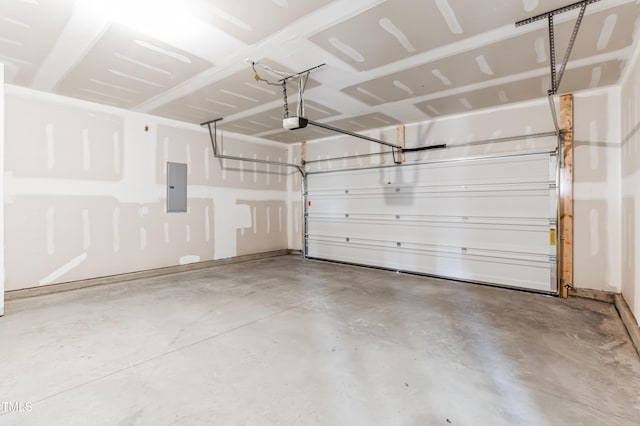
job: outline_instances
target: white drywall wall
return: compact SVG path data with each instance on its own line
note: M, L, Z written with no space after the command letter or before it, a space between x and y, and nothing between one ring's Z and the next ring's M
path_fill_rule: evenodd
M620 109L619 92L616 87L612 89L581 93L574 95L574 266L574 287L616 292L621 292L620 257L620 193L621 189L620 174L620 134L619 119Z
M621 130L622 144L621 155L622 203L621 224L622 244L621 248L622 256L622 294L636 317L640 319L640 42L636 42L636 51L634 58L627 71L625 79L621 87Z
M0 62L0 199L4 199L4 173L5 163L4 159L5 145L4 136L5 138L4 119L5 115L4 110L5 97L4 92L4 65ZM4 202L0 206L0 316L4 315L4 302L5 280L5 251L4 228L5 224L4 219Z
M5 183L7 290L24 288L287 248L288 238L286 225L289 196L285 168L227 161L224 170L219 160L213 158L208 132L197 126L6 85L6 158ZM230 154L285 161L288 153L286 146L239 135L224 134L224 150ZM188 164L188 213L165 213L167 161Z

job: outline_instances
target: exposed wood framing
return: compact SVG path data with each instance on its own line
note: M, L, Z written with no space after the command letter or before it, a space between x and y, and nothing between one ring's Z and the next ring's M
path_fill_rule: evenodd
M574 108L573 95L569 95L560 96L560 127L564 135L562 167L560 173L560 225L562 266L561 275L561 286L560 293L563 298L568 297L568 293L569 287L573 287L573 236L574 224L573 220L574 208L573 185L574 147Z
M401 148L405 148L405 125L401 125L397 127L397 139L396 144L400 146ZM404 163L405 161L405 156L404 152L400 151L399 150L396 154L396 162L399 163Z

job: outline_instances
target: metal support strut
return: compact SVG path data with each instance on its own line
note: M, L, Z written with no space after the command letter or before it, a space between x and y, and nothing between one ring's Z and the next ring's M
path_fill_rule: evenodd
M234 156L226 155L219 153L217 147L217 122L223 120L223 118L218 118L201 124L201 126L207 126L208 128L213 151L214 157L216 158L240 161L244 161L256 163L290 167L294 167L300 172L303 177L306 176L305 171L302 166L295 164L280 162L257 159Z
M518 27L532 23L546 18L548 22L550 57L550 64L551 84L550 95L556 95L563 77L571 53L587 6L601 0L583 0L578 2L516 22L514 26ZM555 37L554 26L554 16L560 14L573 10L581 8L575 24L561 65L558 72L556 65Z
M544 19L548 20L550 68L551 86L548 92L548 97L552 118L559 141L562 137L557 115L554 98L558 91L563 77L585 13L587 5L601 0L583 0L578 2L547 12L516 22L514 26L518 27L529 24ZM557 70L556 57L556 46L554 22L554 16L560 14L580 8L579 14L577 18L562 62L559 70Z

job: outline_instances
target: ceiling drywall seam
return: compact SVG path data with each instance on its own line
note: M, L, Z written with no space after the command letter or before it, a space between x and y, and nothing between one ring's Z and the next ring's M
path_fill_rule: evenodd
M356 15L382 2L384 0L367 0L360 2L356 2L345 0L340 0L332 3L307 15L283 30L253 45L248 45L222 60L218 61L215 66L178 85L177 86L134 107L133 110L141 112L148 112L231 75L247 67L244 58L251 57L261 59L263 55L258 53L271 50L278 51L284 45L292 40L305 39L319 30L330 26L348 17ZM321 28L312 23L323 23ZM311 64L304 64L301 68L307 67Z
M76 98L69 97L53 93L44 92L29 88L8 84L3 85L6 94L13 94L27 96L45 101L53 102L121 116L128 114L138 115L147 119L150 124L163 124L182 129L199 132L204 135L208 135L207 130L196 124L164 117L137 112L117 107ZM279 148L283 148L283 143L261 138L251 135L242 134L231 131L224 131L223 134L236 140L267 146Z
M478 35L467 38L436 48L369 70L365 73L359 73L365 78L352 84L357 84L367 80L373 79L428 63L434 62L449 57L512 38L516 36L533 32L547 27L545 22L539 23L534 23L525 27L517 28L512 24L507 25ZM610 9L620 5L626 4L637 0L618 0L616 1L604 2L591 5L585 14L587 16L594 14L600 11ZM575 19L570 13L555 18L556 25L564 22L568 22ZM545 39L545 47L547 42Z
M433 93L427 95L405 99L393 102L387 102L383 104L374 106L368 108L368 112L382 112L386 110L391 106L408 105L412 106L417 103L423 102L449 96L466 93L475 90L493 87L498 87L505 84L519 81L533 77L545 77L548 73L548 67L535 70L478 83ZM612 60L624 58L628 52L628 47L620 50L596 56L589 57L571 62L567 67L567 71L573 69L585 66L593 65ZM318 120L319 122L334 121L352 117L353 114L345 113ZM255 134L256 137L262 137L277 133L282 129L276 129ZM269 107L275 106L276 102L272 102ZM323 88L319 87L314 90L320 90ZM544 97L542 91L540 97Z
M633 65L637 63L640 59L640 22L636 22L636 29L633 38L634 42L632 47L633 51L629 56L625 65L625 68L620 79L620 87L622 87L627 83L630 78L633 71ZM637 2L640 3L640 1Z
M345 117L352 115L356 109L361 109L362 107L361 101L356 103L352 98L348 103L346 97L343 97L342 101L346 102L349 107L345 109ZM404 114L409 114L410 119L418 119L418 113L412 113L412 106L408 102L404 104L398 104L399 107L402 106L406 109L400 114L399 110L397 114L391 114L396 116L396 118L404 117ZM246 116L254 114L258 110L256 109L249 109L238 114L237 116L233 115L227 116L227 119L232 120L236 120ZM371 72L367 71L366 73L359 73L351 77L354 84L356 84L364 79L369 79ZM407 62L405 61L399 61L389 65L381 67L372 71L375 73L379 72L389 67L396 68ZM278 104L275 100L273 104L258 106L255 107L262 111ZM607 7L612 7L616 4L620 4L629 3L629 0L623 1L614 1L607 4ZM323 83L325 89L330 86L332 87L337 86L330 81L324 82L321 77L319 80ZM206 78L211 78L212 80L206 82L209 83L219 79L219 73L214 80L213 77L214 72L211 73L208 73ZM486 33L478 37L479 42L485 44L487 43L486 38L483 42L482 38L491 33ZM321 99L322 93L317 91L312 94L319 97L316 99ZM333 66L340 66L345 65L339 61L336 63L329 64ZM282 47L274 43L273 48L279 48L281 54ZM510 28L509 32L514 30L510 25L503 28ZM595 11L607 8L593 8ZM411 58L407 60L415 60L416 56ZM590 9L587 14L593 13ZM421 57L421 55L417 55L417 57ZM536 29L533 27L532 31ZM343 84L344 86L344 82L339 82ZM275 38L278 38L276 34ZM206 72L201 75L204 75ZM450 45L446 47L452 46Z
M403 114L409 114L409 119L414 121L429 118L425 115L410 114L414 103L426 101L457 94L472 90L492 87L526 78L544 76L547 72L546 68L542 67L538 69L520 74L503 77L453 89L435 92L425 95L392 102L383 102L383 104L369 107L368 111L375 112L381 112L388 109L390 105L394 106L393 111L399 114L389 114L400 121L407 121ZM620 50L593 57L572 61L567 69L571 69L582 66L587 66L611 60L623 59L627 56L629 47ZM234 115L226 116L226 120L233 121L255 114L257 110L251 109ZM309 94L316 96L315 100L320 101L323 93L327 92L327 87L321 86L308 90ZM343 114L325 119L330 120L348 118L355 114L347 108L343 108ZM276 100L256 108L262 111L274 108L279 106L280 101ZM277 133L279 129L254 134L261 137ZM484 68L485 74L492 70ZM476 58L481 67L483 62ZM400 115L399 107L404 109ZM503 92L502 99L507 95ZM352 102L354 98L349 98ZM326 120L320 119L321 122ZM341 95L337 93L333 95Z
M79 1L74 7L72 15L58 39L35 75L32 87L37 90L52 91L57 85L88 53L110 26L111 20L106 16L99 13L86 1Z
M547 108L548 104L548 100L545 96L541 96L540 98L511 103L507 105L502 105L468 111L437 117L430 118L419 121L406 123L405 126L411 126L417 124L429 123L434 125L440 122L455 121L467 117L482 116L487 114L500 113L501 111L525 109L529 107L534 107L538 106L542 108ZM598 88L581 91L575 95L579 97L584 96L593 96L605 93L610 93L611 90L616 88L616 86L607 86L609 87ZM338 140L344 136L336 136L331 136L317 139L307 142L313 144ZM391 126L378 129L369 129L364 133L373 132L383 132L389 130L394 130L397 126ZM290 145L295 147L295 143Z

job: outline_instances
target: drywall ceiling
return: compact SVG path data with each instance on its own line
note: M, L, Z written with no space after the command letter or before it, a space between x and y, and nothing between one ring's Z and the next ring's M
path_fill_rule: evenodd
M324 63L324 67L312 73L305 92L307 117L355 132L544 97L550 87L548 30L545 20L516 29L514 22L569 4L573 0L386 0L54 0L3 0L0 4L0 61L4 63L8 83L194 123L225 117L221 125L225 130L286 142L322 138L332 133L318 127L295 132L282 130L283 100L281 87L255 80L247 58L291 74ZM587 9L560 92L570 92L617 84L634 46L634 33L640 21L640 0L601 0ZM575 11L556 16L557 59L560 63L577 15ZM290 112L296 114L297 88L293 81L288 86ZM280 76L258 66L259 76L276 83Z

